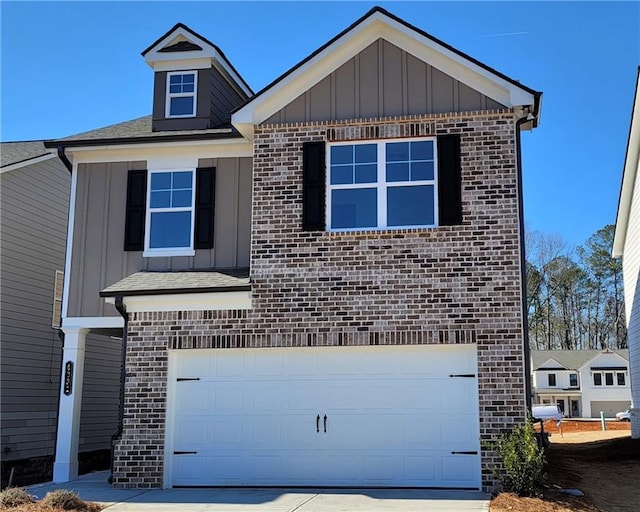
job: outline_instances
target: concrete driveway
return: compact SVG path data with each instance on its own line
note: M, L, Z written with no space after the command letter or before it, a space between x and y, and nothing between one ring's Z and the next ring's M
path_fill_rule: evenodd
M409 490L379 489L276 489L272 488L212 489L132 490L113 489L107 482L108 472L97 472L81 477L75 481L65 484L42 484L30 487L29 491L40 499L49 491L62 488L76 491L84 500L98 502L106 505L105 512L301 512L344 512L355 511L378 512L454 512L485 512L489 510L489 496L483 493L471 491Z

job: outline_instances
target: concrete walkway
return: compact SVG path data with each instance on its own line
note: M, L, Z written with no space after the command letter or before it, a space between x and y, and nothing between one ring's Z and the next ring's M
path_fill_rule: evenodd
M97 472L82 476L75 481L64 484L41 484L29 487L29 492L41 498L49 491L62 488L75 491L83 500L106 504L105 512L346 512L355 511L378 512L488 512L489 496L483 493L471 491L405 490L385 489L296 489L252 488L234 489L225 488L205 489L134 490L113 489L107 482L108 472Z

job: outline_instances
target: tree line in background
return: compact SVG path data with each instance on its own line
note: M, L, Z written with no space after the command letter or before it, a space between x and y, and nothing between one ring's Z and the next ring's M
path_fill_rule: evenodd
M615 225L608 225L595 233L581 246L573 251L560 236L535 232L526 232L528 321L530 347L535 350L627 348L627 336L624 309L622 270L622 261L611 257Z

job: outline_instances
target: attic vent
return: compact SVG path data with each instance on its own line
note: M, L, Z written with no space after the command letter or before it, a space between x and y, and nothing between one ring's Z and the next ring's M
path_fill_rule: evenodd
M202 47L189 41L180 41L176 43L158 50L160 52L166 53L175 52L180 52L198 50L202 50Z
M54 292L54 296L52 318L52 328L60 328L61 324L61 313L62 305L63 289L64 273L61 271L55 271Z

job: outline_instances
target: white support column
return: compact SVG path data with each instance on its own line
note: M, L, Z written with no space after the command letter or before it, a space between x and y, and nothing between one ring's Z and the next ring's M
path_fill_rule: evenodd
M90 329L84 328L63 328L64 334L63 364L61 375L60 397L56 446L56 458L54 464L53 479L54 483L68 482L77 478L78 474L78 451L84 367L85 347L85 338Z

